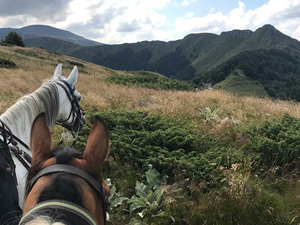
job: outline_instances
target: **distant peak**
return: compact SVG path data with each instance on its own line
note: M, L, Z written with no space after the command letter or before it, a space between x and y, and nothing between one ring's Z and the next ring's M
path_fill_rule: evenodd
M242 37L246 38L250 36L253 32L250 30L242 30L234 29L236 30L222 32L220 35L220 36L229 37Z
M273 25L269 24L266 24L260 28L265 29L271 29L276 30L276 29Z
M276 32L281 32L279 31L275 28L275 27L270 24L267 24L257 29L256 31L269 32L273 32L271 33Z

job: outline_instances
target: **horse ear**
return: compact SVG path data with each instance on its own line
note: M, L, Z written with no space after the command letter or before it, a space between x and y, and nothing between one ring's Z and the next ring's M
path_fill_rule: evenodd
M62 75L62 64L60 64L56 67L53 78L57 78L57 79L61 77Z
M30 143L30 147L32 154L32 160L31 164L32 166L48 158L51 152L51 134L46 121L46 117L45 113L40 113L36 118L33 123L31 130Z
M90 132L85 150L83 157L83 158L86 162L88 168L91 168L91 174L98 178L100 176L101 170L101 166L106 158L109 152L109 132L107 127L103 120L98 116L95 118L95 122Z
M74 67L68 78L65 80L71 85L72 85L76 83L78 76L78 71L77 66L74 66Z

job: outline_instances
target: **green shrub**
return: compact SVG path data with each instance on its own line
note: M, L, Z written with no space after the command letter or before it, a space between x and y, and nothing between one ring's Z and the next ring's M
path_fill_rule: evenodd
M151 73L147 72L132 72L133 76L129 76L116 74L116 75L110 76L106 79L110 82L122 85L132 86L143 87L154 89L171 90L186 90L190 91L193 90L193 85L187 82L172 79Z
M256 168L269 170L271 172L277 174L277 173L281 174L283 172L290 172L299 168L300 162L300 120L291 116L286 114L278 121L265 122L261 126L254 128L253 127L249 133L251 137L251 141L244 147L244 151L250 151L254 153L253 159L256 165Z
M118 164L127 165L138 174L145 171L148 167L148 164L152 164L162 175L168 175L172 181L177 176L181 176L198 180L203 179L208 179L212 171L208 162L203 154L206 150L193 123L188 121L176 120L164 117L158 114L151 114L145 111L132 112L120 111L107 111L99 114L107 124L110 131L111 141L111 150L110 155ZM88 134L90 126L85 126L79 139L78 147L82 149ZM91 125L93 122L93 115L89 118Z
M15 68L17 67L15 63L13 61L5 59L0 58L0 68Z
M70 60L66 60L67 63L73 66L74 66L83 67L81 68L85 67L84 64L74 61Z

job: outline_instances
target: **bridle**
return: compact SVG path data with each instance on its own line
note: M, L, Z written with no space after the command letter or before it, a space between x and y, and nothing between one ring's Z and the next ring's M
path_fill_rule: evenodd
M84 111L80 106L78 100L75 95L75 93L76 87L72 88L69 83L62 79L58 79L57 81L56 79L56 83L63 88L72 106L68 117L67 118L67 119L61 121L57 121L56 124L61 125L61 126L66 128L71 131L74 131L75 127L75 124L78 123L78 131L79 129L79 125L80 121L84 116L85 115ZM72 115L72 121L68 124L65 123L71 118Z
M103 207L104 224L106 224L106 213L108 210L108 201L106 196L104 187L102 181L102 177L99 182L87 172L79 168L73 166L62 164L56 164L45 168L38 172L29 182L29 186L28 193L30 192L38 179L46 175L57 173L67 173L79 177L83 179L96 191L97 195L101 198ZM38 209L56 207L64 210L79 216L92 225L97 225L95 218L89 214L86 210L79 206L73 203L68 202L59 200L53 200L49 201L44 201L30 209L26 214L24 214L19 224L20 224L34 212L36 212Z
M85 116L84 110L80 107L79 102L75 95L76 87L72 88L69 83L62 79L59 79L54 82L63 88L72 106L69 115L64 121L58 121L55 123L71 131L74 140L71 146L74 146L77 140L78 135L80 127L80 120ZM24 147L29 150L29 146L13 134L8 127L3 121L0 121L0 134L3 138L3 143L0 147L5 144L15 155L22 164L27 170L30 168L31 156L24 151L18 147L17 143L20 143ZM78 128L75 136L73 132L75 129L75 125L78 124ZM65 123L72 117L72 121L68 124ZM63 144L62 137L58 144L59 146L62 142ZM12 162L10 160L11 167L14 167ZM14 146L9 146L10 142Z

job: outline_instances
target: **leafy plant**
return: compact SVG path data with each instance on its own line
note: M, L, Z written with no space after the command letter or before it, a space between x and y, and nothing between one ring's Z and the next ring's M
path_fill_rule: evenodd
M158 217L165 217L166 215L162 208L163 202L163 196L165 191L169 186L165 185L161 185L160 175L159 172L154 169L150 163L148 169L146 173L146 181L145 183L137 181L135 188L135 194L130 198L122 197L121 194L116 192L115 186L112 187L110 201L111 199L110 207L113 208L117 207L126 201L128 206L124 211L129 211L131 219L129 224L147 224L151 221ZM170 219L174 221L174 217L169 217Z
M219 108L215 108L213 111L211 108L207 107L200 109L200 112L202 117L205 122L211 121L212 122L220 122L221 120L221 119L218 115Z

